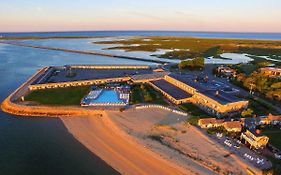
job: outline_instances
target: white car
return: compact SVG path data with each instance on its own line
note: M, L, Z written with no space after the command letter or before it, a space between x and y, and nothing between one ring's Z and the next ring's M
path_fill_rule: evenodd
M230 147L232 146L232 145L229 140L225 140L224 143L225 144Z
M281 160L281 154L279 154L275 153L274 155L276 159L277 159Z
M222 138L223 134L222 133L218 133L216 134L217 138L220 138L218 139Z
M238 145L234 145L235 148L238 149L241 147Z

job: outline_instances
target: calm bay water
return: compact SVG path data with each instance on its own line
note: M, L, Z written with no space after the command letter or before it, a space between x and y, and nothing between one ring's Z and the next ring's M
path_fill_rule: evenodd
M6 114L0 111L0 175L17 175L22 174L33 175L55 175L98 174L119 174L96 156L91 153L70 134L59 119L51 118L36 118L18 117ZM151 64L151 63L113 58L52 51L46 50L27 48L9 45L0 44L0 101L2 101L14 90L32 75L38 69L44 66L55 65L78 64ZM113 32L75 32L31 33L0 33L3 36L137 36L188 36L214 38L231 38L254 39L270 39L281 40L281 34L254 34L232 33L185 32L142 32L138 31L132 32L120 32L117 31ZM68 44L64 42L60 43L55 44L67 47L76 47L77 45ZM86 50L89 45L84 45L79 47Z

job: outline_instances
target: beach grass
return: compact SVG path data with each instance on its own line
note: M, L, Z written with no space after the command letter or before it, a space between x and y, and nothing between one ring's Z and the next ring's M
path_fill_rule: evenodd
M37 102L41 104L50 105L79 105L83 97L90 91L90 87L88 86L83 86L79 87L71 87L65 88L51 89L39 90L33 91L30 93L25 97L25 101L30 101Z

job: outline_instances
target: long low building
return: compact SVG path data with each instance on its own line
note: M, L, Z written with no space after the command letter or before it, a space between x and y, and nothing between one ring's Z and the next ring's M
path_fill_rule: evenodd
M210 83L198 81L189 75L183 75L177 74L171 73L173 74L166 75L161 82L165 82L165 85L161 86L157 86L156 90L157 89L161 91L164 95L170 97L169 99L176 104L180 104L189 101L193 103L199 107L203 110L210 114L218 117L222 117L236 114L247 108L248 104L248 101L239 98L230 93L225 92L221 89ZM188 93L193 97L187 99L189 100L184 100L173 98L173 92L173 88L178 94L182 93L183 94ZM166 87L169 87L168 91Z
M186 103L184 102L189 102L192 95L189 93L177 87L163 79L160 80L152 81L151 80L150 85L151 85L156 89L158 90L170 100L174 103L177 104Z
M80 65L71 66L49 67L45 68L45 73L36 79L29 87L30 90L44 89L53 88L58 88L76 86L80 86L93 85L107 83L126 81L131 80L131 77L140 75L144 76L153 74L153 69L148 66L126 66L128 65L122 66L123 65L117 66L106 66L100 65L102 66ZM162 78L165 74L161 74ZM150 77L154 78L153 76Z
M247 107L248 103L249 102L236 97L231 93L225 93L229 91L217 86L220 82L211 83L207 81L200 81L194 78L194 76L171 73L167 72L147 66L124 66L120 65L114 66L103 66L81 65L77 65L75 66L47 67L43 70L46 71L29 86L29 90L70 87L75 86L85 86L110 83L130 81L133 83L148 83L156 89L163 93L169 100L176 104L180 104L188 102L191 102L210 114L219 117L223 117L227 115L232 115L240 112Z

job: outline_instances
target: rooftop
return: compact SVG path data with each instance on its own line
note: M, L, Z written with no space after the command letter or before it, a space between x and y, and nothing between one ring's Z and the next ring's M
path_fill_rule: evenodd
M225 121L221 119L211 118L204 118L206 119L201 119L199 120L202 125L211 124L223 124L224 122Z
M228 103L232 103L236 102L241 101L241 99L230 93L223 92L227 90L223 83L215 81L214 82L210 81L205 82L199 81L194 81L192 76L183 74L184 75L178 74L173 73L169 75L169 76L190 86L197 90L197 92L199 92L208 97L224 105Z
M169 76L173 78L179 80L177 81L181 81L181 82L186 84L192 87L198 91L201 92L207 90L207 88L203 86L199 83L194 81L193 78L194 78L193 76L184 74L184 75L179 74L171 73Z
M229 122L224 122L225 127L230 128L241 128L241 122L239 121L227 121Z
M33 84L55 83L61 82L78 81L88 80L99 79L116 78L135 75L146 74L150 74L154 71L150 69L97 69L93 69L75 68L71 68L71 70L68 70L64 68L58 68L50 67L43 76L39 77ZM70 72L75 75L67 77L68 72Z
M213 99L221 104L225 105L225 104L237 102L242 100L241 99L235 96L224 92L220 90L216 91L217 90L207 90L206 92L205 90L203 94L208 97L212 99Z
M151 81L152 85L153 84L177 100L182 99L188 98L192 97L192 95L177 87L162 79L161 80Z
M255 129L249 129L251 130L246 130L248 131L254 135L255 137L259 137L264 136L262 134L258 133L257 133Z

